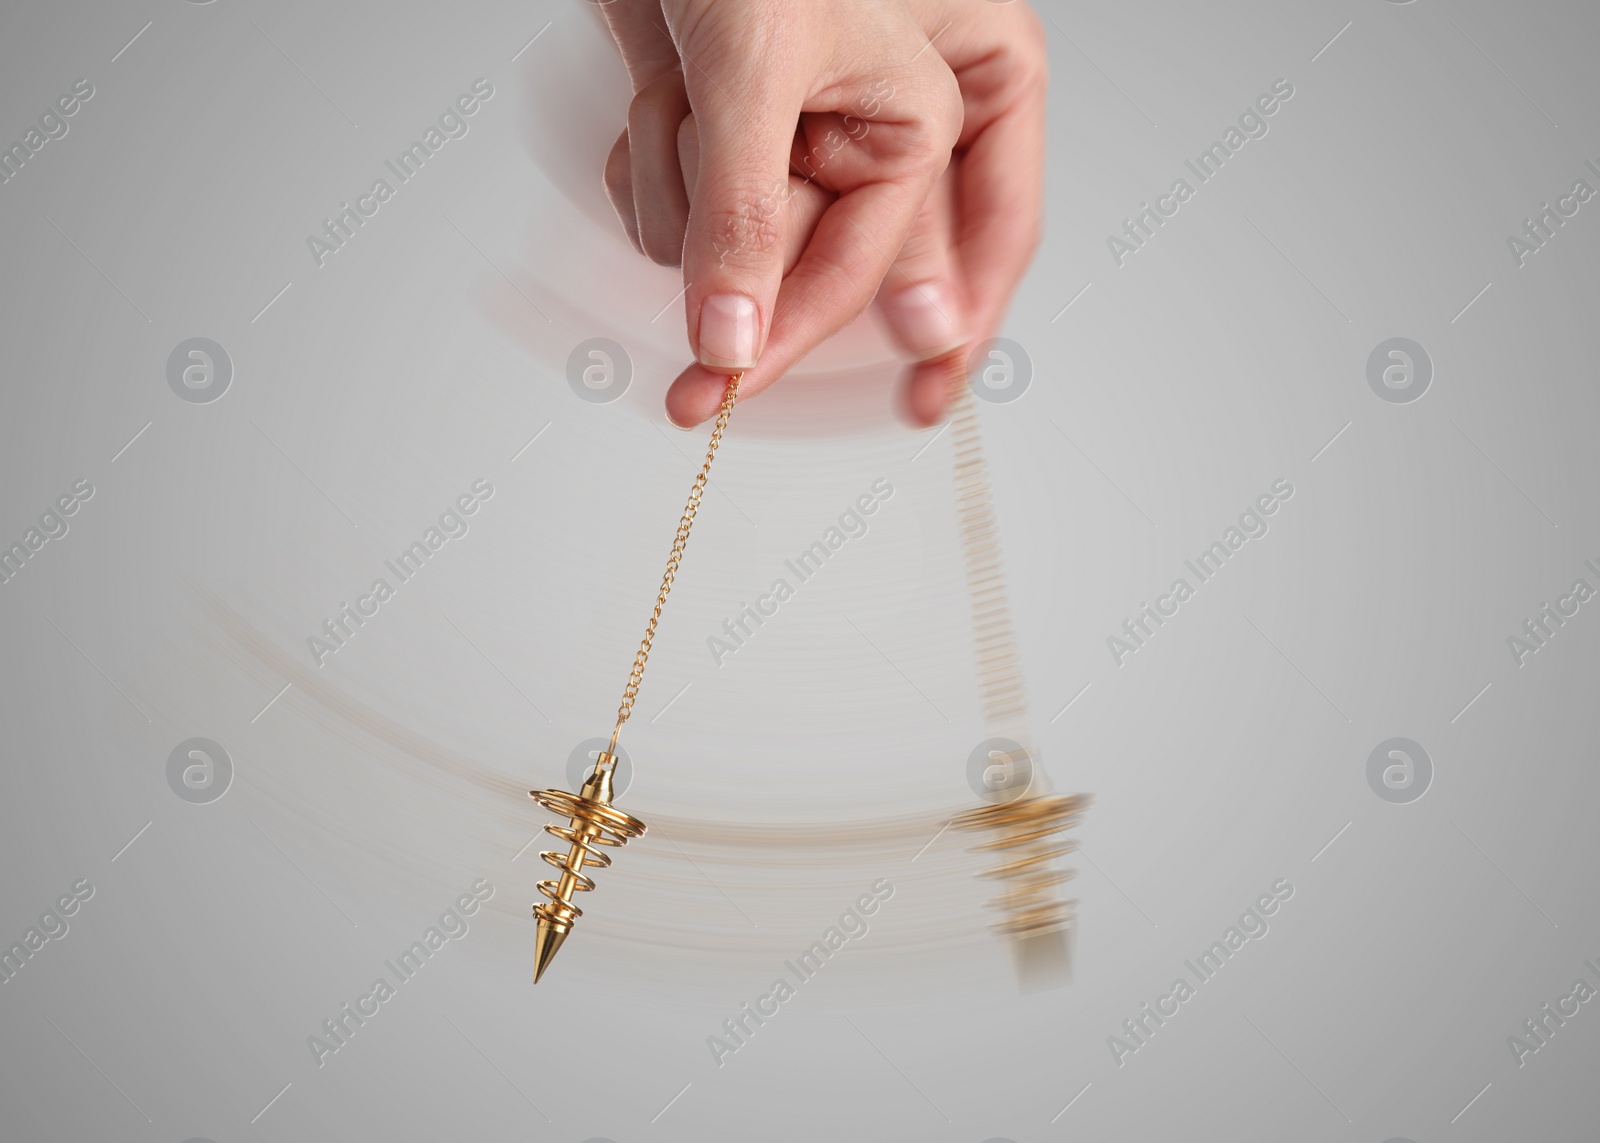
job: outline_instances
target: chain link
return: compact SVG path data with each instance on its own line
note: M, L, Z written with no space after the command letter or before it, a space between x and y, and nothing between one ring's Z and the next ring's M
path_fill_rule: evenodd
M719 414L713 428L704 462L694 482L676 533L654 608L632 667L619 709L608 752L614 752L623 725L630 716L647 662L663 607L675 580L692 526L708 481L710 469L735 403L742 372L729 377Z

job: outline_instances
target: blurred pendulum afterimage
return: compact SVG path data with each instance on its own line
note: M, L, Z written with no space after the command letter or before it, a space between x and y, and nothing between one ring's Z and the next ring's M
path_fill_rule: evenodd
M1048 783L1029 746L1026 693L1007 594L991 488L973 396L959 354L949 360L957 521L970 597L981 702L987 734L974 759L986 803L956 817L954 826L989 835L973 847L997 862L980 876L1000 882L1000 892L989 905L1001 915L993 927L1010 949L1020 989L1030 992L1070 980L1076 900L1061 900L1055 889L1074 875L1059 862L1075 845L1052 837L1076 825L1089 802L1087 795L1051 795L1041 791Z

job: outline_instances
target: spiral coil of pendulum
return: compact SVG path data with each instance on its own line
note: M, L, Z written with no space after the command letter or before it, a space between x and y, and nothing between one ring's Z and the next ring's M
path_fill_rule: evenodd
M611 857L594 846L618 847L646 832L645 824L614 808L561 791L540 791L534 799L546 809L571 819L573 825L547 824L545 831L570 844L569 852L543 851L539 857L562 871L562 883L548 880L538 882L537 889L550 903L538 908L560 919L567 920L582 916L582 910L570 902L571 893L594 890L595 882L581 872L586 867L605 868L611 866Z
M544 808L568 820L568 824L547 824L544 830L569 845L567 852L543 851L540 858L560 871L558 879L540 881L536 889L548 900L532 907L537 926L534 959L534 982L540 979L583 911L572 901L575 894L595 889L595 881L584 873L585 868L603 869L611 865L611 856L602 850L619 847L647 832L645 823L613 807L617 741L623 726L631 714L665 602L674 583L709 476L709 471L733 408L742 374L733 374L728 380L721 408L712 431L705 460L693 484L674 539L658 595L630 672L607 750L599 752L595 766L577 794L557 789L530 792L530 796Z
M1090 801L1089 796L1034 793L1028 788L1036 776L1026 743L1026 698L998 546L999 534L976 411L963 357L954 353L948 360L957 517L972 608L982 710L991 735L1008 730L1007 766L1019 762L1028 767L1028 781L998 800L957 815L952 825L993 834L972 848L1000 860L979 876L1001 882L1001 890L988 906L1002 914L994 929L1011 943L1025 985L1061 978L1069 971L1076 900L1061 900L1055 889L1075 875L1057 862L1077 846L1053 837L1077 824Z
M976 851L993 853L1002 860L978 876L1003 882L1002 890L987 906L1004 914L994 927L1003 936L1017 940L1070 928L1074 902L1057 900L1053 888L1073 878L1075 871L1061 868L1055 860L1077 849L1071 841L1052 842L1045 840L1076 825L1089 800L1082 795L1023 796L1003 805L981 807L955 819L957 827L990 829L997 835L971 847Z
M646 824L610 805L615 756L603 752L594 773L586 780L579 795L556 789L530 792L542 807L569 820L569 824L549 823L543 829L569 845L568 851L550 850L539 853L543 860L561 871L559 879L539 881L537 889L548 901L534 907L533 914L538 923L535 956L535 983L540 978L583 910L572 902L576 893L594 890L596 882L583 872L584 868L609 868L612 858L600 847L619 847L646 832Z

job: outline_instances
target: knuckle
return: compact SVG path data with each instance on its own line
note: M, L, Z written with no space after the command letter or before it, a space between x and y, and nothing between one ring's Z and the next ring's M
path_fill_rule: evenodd
M957 77L948 69L944 71L944 92L946 101L945 124L946 132L944 149L947 151L954 146L961 134L965 119L965 103Z
M838 260L819 254L814 256L810 271L814 279L823 286L823 291L840 317L829 323L829 335L859 317L872 304L884 281L881 277L866 279Z
M628 147L628 133L624 130L608 154L603 169L603 180L607 191L615 203L619 194L625 192L631 205L631 186L630 159Z
M675 268L681 265L682 243L682 232L678 233L675 241L672 235L659 233L653 228L646 227L641 229L641 244L647 257L656 264L664 267Z
M664 74L637 92L630 103L628 116L629 128L636 130L661 130L682 120L687 112L688 104L682 71L674 70Z
M652 228L641 228L641 245L646 256L657 265L673 268L680 266L682 246L680 234L679 241L675 243L667 236L656 233Z
M629 155L627 151L627 128L622 128L622 133L617 136L605 158L605 182L617 181L621 178L626 178Z
M701 234L719 256L719 265L749 266L765 262L782 251L782 229L780 223L780 212L776 210L769 195L749 194L734 199L730 205L711 210L701 222Z
M909 152L926 165L943 166L960 135L965 115L964 104L957 76L935 56L935 63L927 69L919 84L922 90L921 113L907 128L906 141Z
M906 277L902 282L918 281L925 276L925 267L943 264L946 245L946 239L928 215L924 213L912 228L895 259L894 265L900 268Z

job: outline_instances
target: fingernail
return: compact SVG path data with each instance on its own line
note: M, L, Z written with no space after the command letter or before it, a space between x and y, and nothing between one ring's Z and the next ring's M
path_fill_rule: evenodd
M703 300L700 313L699 334L699 361L708 368L733 370L748 369L756 364L759 329L759 309L751 298L735 294L713 294Z
M692 430L694 426L680 424L673 419L671 412L668 409L665 413L665 419L669 426L686 432Z
M887 319L894 333L908 351L924 360L962 345L966 339L966 331L959 317L952 291L941 282L926 282L914 286L885 300L882 304Z

